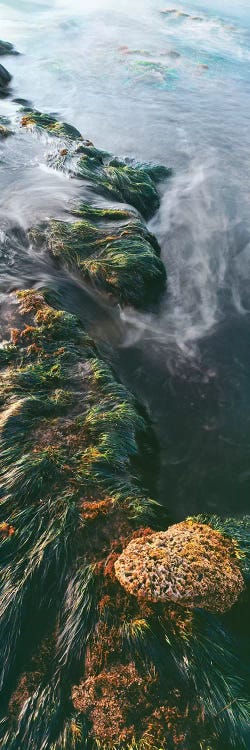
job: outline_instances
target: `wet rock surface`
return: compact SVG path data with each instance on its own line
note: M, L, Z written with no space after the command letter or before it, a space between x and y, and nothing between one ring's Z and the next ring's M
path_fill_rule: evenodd
M4 97L8 95L8 87L12 77L11 75L1 63L0 65L0 96Z
M1 40L0 41L0 56L11 55L17 55L20 53L16 50L15 50L14 46L12 43Z

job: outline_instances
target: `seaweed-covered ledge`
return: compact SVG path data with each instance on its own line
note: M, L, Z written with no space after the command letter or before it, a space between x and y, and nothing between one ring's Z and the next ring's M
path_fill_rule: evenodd
M59 308L41 291L27 289L7 296L0 354L0 466L1 488L0 519L0 686L2 693L0 720L1 750L177 750L248 750L250 743L249 673L244 645L234 640L233 613L244 616L250 570L250 517L221 519L216 516L189 518L168 528L165 511L150 498L142 468L154 464L150 426L143 409L119 381L75 316ZM151 235L141 217L148 219L159 206L160 196L156 183L171 173L164 168L118 160L97 149L73 127L37 110L24 110L21 125L57 138L58 147L47 161L86 182L92 191L113 201L129 203L129 208L80 203L68 208L75 221L49 220L46 226L29 231L30 243L45 243L54 258L68 266L120 304L144 306L158 299L166 280L157 239ZM0 54L15 53L11 45L0 42ZM9 134L7 121L1 121L3 139Z
M144 308L153 303L157 303L166 286L166 270L159 256L160 250L156 239L147 229L143 221L133 211L122 209L100 208L84 204L72 210L80 216L78 222L51 220L45 228L35 228L29 232L29 239L34 248L42 243L57 261L72 270L86 282L115 302L140 308Z
M170 175L171 170L161 166L142 165L131 162L114 159L108 154L95 148L91 142L83 139L79 131L67 123L58 121L52 116L41 113L35 110L26 110L21 120L22 127L44 131L50 136L55 136L60 146L48 158L48 163L60 170L64 170L74 178L78 177L87 184L90 191L90 202L77 204L69 206L69 221L51 219L47 226L31 229L29 233L30 240L34 247L43 243L57 261L75 272L101 292L111 297L113 301L140 308L157 303L166 285L166 269L160 257L160 248L156 238L147 228L143 218L149 218L160 206L160 195L156 184ZM105 198L110 201L105 205L92 205L91 198L94 192L101 199ZM129 208L121 207L114 207L110 200L129 204ZM79 218L73 221L71 216Z
M59 121L54 117L35 110L24 109L25 114L21 117L21 126L31 129L35 127L39 130L44 130L50 135L65 139L66 148L61 149L57 156L53 157L54 165L67 171L72 175L88 181L92 191L114 200L127 203L133 206L147 219L151 217L160 206L160 197L156 184L172 175L172 169L159 165L141 164L135 163L131 160L122 160L113 157L107 152L97 149L91 141L84 139L78 130L64 122Z
M62 750L152 748L172 750L177 747L198 750L247 749L250 710L246 698L247 676L244 659L223 621L213 614L153 597L136 596L117 580L118 562L132 543L147 550L154 530L165 524L163 510L152 501L143 489L141 465L152 457L147 420L131 395L119 382L75 317L50 305L40 291L24 290L10 296L7 307L7 328L0 352L1 372L1 474L2 492L0 528L1 546L1 598L0 603L2 716L0 725L2 750ZM213 532L226 561L234 568L236 589L230 604L239 596L249 569L249 518L241 525L232 519ZM219 527L220 519L193 519L186 525L194 530L195 544L182 552L185 565L190 565L190 551L203 561L197 529ZM188 582L196 574L191 564Z

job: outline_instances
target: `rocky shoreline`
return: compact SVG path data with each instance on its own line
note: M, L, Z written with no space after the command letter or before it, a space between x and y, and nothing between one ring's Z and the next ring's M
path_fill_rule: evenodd
M170 527L165 510L150 498L142 466L155 462L148 416L109 366L75 316L59 308L51 291L32 289L19 289L6 296L0 356L1 376L1 503L0 507L1 591L0 610L1 640L0 681L2 693L0 732L2 750L137 750L175 750L247 750L249 743L249 674L247 656L235 638L227 610L233 605L244 615L250 569L250 519L194 518ZM161 202L157 184L170 176L172 170L118 159L98 150L72 126L34 109L21 108L17 127L29 129L31 137L46 134L59 145L48 158L50 165L88 184L94 200L69 206L69 221L50 218L46 224L29 228L28 241L35 252L41 247L55 262L69 269L112 303L146 309L158 303L166 285L166 273L156 238L148 230L145 221L156 212ZM182 603L165 593L170 570L172 591L175 562L181 577ZM10 77L0 69L0 83L7 95ZM12 46L0 41L0 54L16 54ZM1 123L0 138L14 132ZM178 546L167 547L172 534L178 538ZM110 202L98 206L98 197ZM157 543L164 538L164 551Z

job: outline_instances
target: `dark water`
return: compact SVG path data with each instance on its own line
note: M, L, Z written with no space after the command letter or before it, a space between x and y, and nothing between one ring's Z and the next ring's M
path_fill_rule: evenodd
M155 494L179 517L201 510L240 513L248 509L250 482L250 272L250 10L248 0L235 3L227 1L169 3L157 0L125 0L118 3L113 0L56 0L50 1L9 0L0 4L0 36L13 42L24 55L6 59L6 64L13 76L13 95L30 99L38 109L55 112L77 127L98 146L119 155L160 162L174 167L174 176L162 190L161 208L150 224L159 239L168 272L168 290L157 311L145 314L111 308L68 274L58 270L41 255L33 255L25 237L26 228L50 215L62 216L69 200L83 192L83 186L46 167L46 158L54 143L45 135L39 138L20 131L0 146L0 263L2 303L7 289L34 284L55 287L62 294L63 304L80 316L105 353L111 355L117 371L148 408L159 443L161 463ZM0 101L1 112L16 122L18 106L9 100ZM174 13L161 13L170 8Z

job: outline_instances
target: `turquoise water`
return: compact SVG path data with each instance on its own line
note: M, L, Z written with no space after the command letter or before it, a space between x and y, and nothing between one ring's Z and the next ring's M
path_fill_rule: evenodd
M161 449L161 465L156 493L181 516L198 509L243 511L247 507L250 480L249 353L250 270L250 15L249 0L171 3L155 0L91 0L13 1L0 2L0 36L13 42L24 55L5 59L13 78L13 97L27 97L38 109L55 112L72 123L99 146L121 155L162 162L174 168L173 178L162 191L161 209L151 224L160 241L169 276L168 291L159 311L144 315L128 310L106 310L85 290L40 259L31 255L25 240L25 231L31 223L50 214L59 215L77 187L46 168L47 140L37 141L22 133L2 147L0 208L1 228L0 261L2 292L18 283L56 283L63 289L66 302L85 320L106 351L108 346L117 369L149 409ZM0 101L0 110L15 120L18 106L9 100Z

